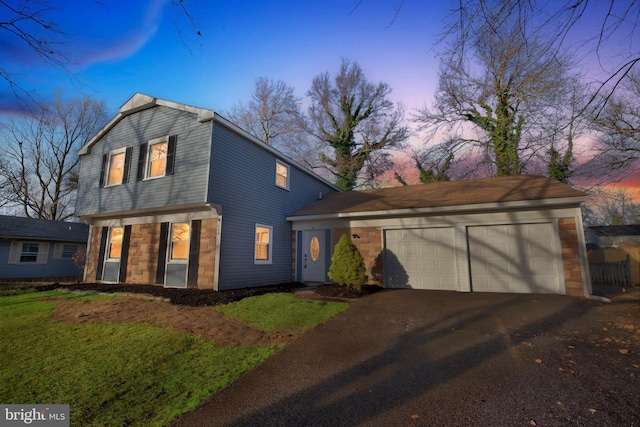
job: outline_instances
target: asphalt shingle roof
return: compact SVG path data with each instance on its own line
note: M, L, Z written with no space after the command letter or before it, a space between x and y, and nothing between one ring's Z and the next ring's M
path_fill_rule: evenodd
M640 224L633 225L628 225L606 226L591 226L588 228L599 236L627 236L640 235Z
M35 239L49 241L86 242L88 238L88 234L89 226L82 223L55 221L50 220L26 218L0 215L0 239Z
M331 214L435 208L480 204L584 197L586 194L567 185L540 175L521 175L509 177L498 177L473 180L444 182L398 187L336 193L331 193L291 213L290 217Z

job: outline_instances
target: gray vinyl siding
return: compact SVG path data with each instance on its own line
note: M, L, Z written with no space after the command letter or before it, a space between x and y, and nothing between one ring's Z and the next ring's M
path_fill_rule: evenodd
M198 115L161 106L157 106L125 117L101 139L92 146L89 154L82 156L76 212L77 216L158 208L204 202L206 193L211 122L200 123L196 120ZM174 174L159 178L140 181L136 180L140 144L146 143L150 140L170 135L177 135ZM100 188L99 185L103 154L126 147L133 147L130 167L129 182L119 185Z
M219 289L226 289L291 282L292 255L291 224L286 221L286 216L297 209L317 199L320 191L324 194L335 191L332 187L296 168L291 162L281 159L289 168L289 191L275 185L276 155L249 141L216 122L213 126L211 165L208 202L222 205L222 217ZM254 264L255 223L273 227L272 252L272 264L262 265Z
M49 278L65 278L76 277L81 278L80 273L72 260L62 259L53 259L54 254L55 242L48 242L49 246L46 264L9 264L9 259L11 244L11 240L0 240L0 279L26 279ZM83 243L77 243L63 242L69 244L85 244ZM32 241L35 243L44 243L44 241Z

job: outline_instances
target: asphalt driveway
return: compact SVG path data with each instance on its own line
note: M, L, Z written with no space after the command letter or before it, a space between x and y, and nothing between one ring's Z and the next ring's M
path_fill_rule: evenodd
M603 425L640 426L640 309L637 292L623 295L611 304L553 295L472 294L449 292L402 290L386 290L353 302L350 309L301 337L281 352L194 410L176 421L174 426L222 425L283 426L409 426L413 425L450 426L490 425L494 426Z

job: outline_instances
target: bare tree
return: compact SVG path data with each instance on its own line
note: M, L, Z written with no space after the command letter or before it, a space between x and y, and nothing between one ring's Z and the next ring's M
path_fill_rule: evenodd
M598 83L596 94L589 102L596 100L605 103L614 92L624 76L640 63L640 51L638 47L637 28L640 18L640 0L616 1L563 0L554 2L530 0L510 0L506 1L486 0L461 0L447 19L447 27L441 38L451 42L464 55L467 49L472 48L478 35L482 38L486 35L482 33L478 34L478 21L486 21L490 24L481 31L490 32L508 23L515 21L528 34L543 35L550 42L549 47L559 51L572 41L571 48L579 48L585 51L594 52L602 70L606 77ZM613 61L606 55L616 49L616 59ZM595 18L596 25L591 24L590 19Z
M591 117L593 129L598 132L596 146L597 158L589 164L593 170L601 172L597 165L609 172L627 173L640 170L640 70L635 70L627 75L621 82L619 91L609 99L604 108L594 108Z
M301 132L304 127L304 122L300 107L300 98L295 96L294 89L282 81L275 81L260 76L255 82L255 88L250 101L245 104L239 103L227 113L231 121L268 145L278 146L282 144L287 136Z
M419 174L418 178L420 183L431 183L451 180L451 167L456 155L447 141L422 151L414 151L409 154L412 164L417 170ZM405 178L398 172L394 172L394 179L404 186L408 185Z
M636 200L630 189L621 187L607 188L598 187L591 190L589 199L583 208L583 214L585 221L592 225L631 225L640 223L640 204Z
M391 89L386 83L373 84L368 81L358 63L343 59L338 73L332 81L328 73L316 76L308 93L312 103L309 112L311 122L309 132L333 151L331 155L320 153L320 159L336 178L336 186L347 191L357 187L362 170L368 181L380 174L381 168L389 166L388 157L384 155L385 151L403 142L409 135L408 127L402 126L403 109L388 99Z
M3 158L0 164L0 178L8 191L1 196L6 198L0 204L20 209L25 217L58 220L65 220L73 216L79 161L77 153L79 149L106 121L106 109L103 103L86 96L65 101L59 92L50 104L40 105L31 117L10 121L2 133L3 145Z
M469 41L470 34L462 34L458 37L464 40L465 51L458 50L463 42L458 40L442 59L438 88L434 108L422 110L416 119L431 131L430 136L439 131L446 131L450 137L457 137L458 143L478 152L478 159L484 158L491 162L494 176L518 175L524 171L529 160L538 151L545 148L542 143L549 117L558 117L558 112L563 109L570 87L569 58L551 50L545 41L526 34L518 22L503 22L500 27L494 28L493 18L484 16L475 28L474 42Z

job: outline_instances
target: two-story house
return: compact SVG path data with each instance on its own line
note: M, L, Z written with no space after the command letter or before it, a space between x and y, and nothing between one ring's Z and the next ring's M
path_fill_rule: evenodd
M76 214L90 225L85 281L101 281L111 283L156 284L172 287L194 287L220 290L288 282L292 280L292 248L296 245L291 223L286 220L288 214L329 193L339 191L336 187L286 156L245 132L213 111L167 101L137 93L119 109L119 113L80 149L81 163Z

